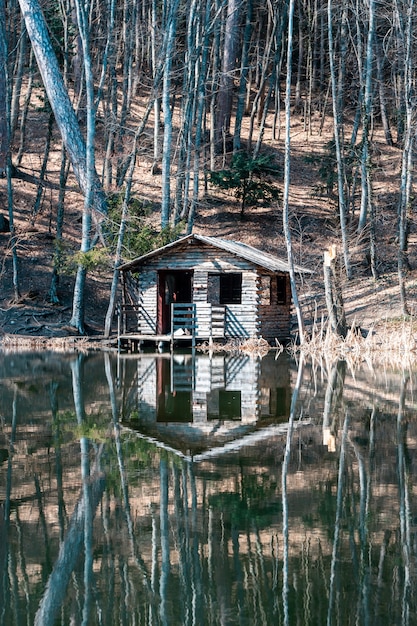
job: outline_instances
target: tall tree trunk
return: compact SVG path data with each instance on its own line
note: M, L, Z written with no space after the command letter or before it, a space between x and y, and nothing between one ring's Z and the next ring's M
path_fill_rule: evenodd
M218 151L223 144L224 138L229 134L233 99L234 71L235 71L237 38L240 13L240 4L238 0L228 0L227 9L227 13L224 36L222 64L217 102L215 139Z
M235 117L233 144L233 152L235 153L239 151L241 147L241 135L242 123L245 106L245 102L249 69L249 50L252 31L253 0L246 0L246 20L243 38L240 74L240 80L238 96Z
M288 12L288 31L287 54L286 92L285 99L285 138L284 161L284 181L283 204L283 226L287 250L292 297L294 306L296 311L300 344L304 344L305 336L304 323L298 297L296 283L290 227L289 211L290 171L291 152L290 147L291 115L291 88L293 41L293 31L294 9L295 0L290 0Z
M14 225L14 211L12 177L12 167L10 147L11 128L10 123L9 91L8 58L8 50L6 30L6 19L5 4L4 0L0 0L0 177L6 176L7 182L7 200L10 234L10 242L12 254L12 280L14 297L17 301L20 296L17 247L17 240Z
M76 179L84 195L87 195L89 184L89 176L85 141L81 133L77 119L65 86L62 77L49 35L47 26L38 0L18 0L25 21L26 27L39 68L47 95L53 111L63 141L69 155ZM98 176L94 171L93 198L94 209L101 215L107 213L106 200Z
M384 60L381 49L381 44L376 36L375 47L375 55L377 67L377 75L379 99L379 104L382 124L387 145L392 146L393 144L393 140L389 120L389 115L387 109L386 86L384 80Z
M336 153L337 169L337 180L340 224L344 261L346 274L349 279L352 277L352 273L349 250L347 222L347 212L345 191L344 187L345 181L345 177L343 151L343 126L341 118L341 112L339 104L340 90L337 85L335 67L335 54L333 36L333 23L332 0L328 0L328 31L329 57L332 92L334 127L334 136ZM342 21L346 20L345 12L347 8L343 7L343 14Z
M4 177L6 173L7 156L9 152L9 131L7 121L7 95L8 91L7 87L8 83L7 61L8 57L8 50L6 32L6 23L5 0L0 0L0 177Z
M54 116L52 112L50 112L48 120L47 134L45 144L44 154L41 169L39 175L39 181L38 185L34 204L32 208L32 222L34 223L36 217L39 211L44 191L44 183L50 150L53 132Z
M95 189L98 181L95 166L95 114L94 83L90 47L90 32L89 15L84 4L80 0L76 0L77 18L82 45L87 109L86 169L86 185L82 218L82 228L81 253L86 254L91 250L92 242L91 238L92 212L94 205ZM73 296L72 316L69 324L78 330L79 334L84 334L85 330L84 326L86 266L82 261L78 267Z
M163 146L162 169L162 196L161 219L161 227L165 228L169 225L171 210L171 195L170 191L171 183L171 161L172 139L172 115L170 99L171 97L171 74L172 62L174 54L174 48L179 0L171 0L166 25L166 45L164 65L163 84L163 93L162 97L164 118L164 131Z
M128 208L131 196L131 190L136 160L136 141L135 141L130 159L131 159L127 179L125 192L123 201L119 231L115 255L113 276L111 285L109 303L105 319L104 337L109 337L111 330L111 322L114 314L119 276L119 267L121 263L124 238L127 222Z
M62 243L63 235L64 213L64 207L65 191L69 170L69 164L64 146L62 144L61 155L61 162L59 182L59 193L58 197L56 221L55 242L55 246L54 263L49 294L50 303L59 304L58 288L62 257Z
M12 95L11 102L11 136L13 136L17 127L20 108L20 100L22 83L25 70L25 65L28 40L23 18L20 31L20 38L18 56Z
M361 207L358 226L358 232L361 233L365 227L368 215L370 211L369 206L372 201L372 192L370 188L370 174L369 137L373 105L372 96L373 53L374 47L375 0L369 0L369 9L368 34L366 52L366 58L364 72L364 90L362 124L363 128L362 139L361 170Z
M155 173L157 172L160 155L160 138L159 140L160 132L159 133L160 126L161 108L160 97L156 96L154 102L154 122L153 145L153 159L152 172ZM152 70L154 82L158 71L158 57L157 50L158 46L157 35L158 30L157 17L157 0L152 0L151 25L151 52Z
M206 0L204 20L202 26L203 36L201 60L197 84L197 105L195 131L195 141L193 183L193 193L187 223L187 235L192 232L198 199L199 191L200 164L202 147L203 123L205 104L205 99L206 81L209 50L210 18L211 0Z
M413 61L412 57L413 17L414 0L409 0L406 19L406 31L402 32L405 50L404 63L405 113L406 111L404 142L402 153L402 160L400 190L400 197L398 211L398 276L402 311L405 316L409 313L406 294L405 277L408 266L407 250L408 246L408 214L411 204L411 198L413 167L413 151L415 130L413 128L413 82L412 75Z
M35 61L32 48L31 47L29 62L27 72L28 76L23 106L21 111L21 115L19 129L20 127L19 149L15 161L18 166L20 165L23 157L25 147L26 131L27 129L26 124L28 116L34 81Z

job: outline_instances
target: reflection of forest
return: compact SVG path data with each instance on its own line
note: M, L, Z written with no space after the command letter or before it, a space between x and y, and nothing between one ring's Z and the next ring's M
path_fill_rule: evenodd
M241 447L237 454L221 455L195 465L119 426L119 415L128 389L135 386L136 366L128 366L126 386L118 386L118 364L101 356L91 359L71 359L43 372L33 366L31 376L2 373L0 407L3 422L1 434L0 498L2 503L0 566L2 572L1 601L5 623L17 623L16 615L28 623L53 624L58 616L62 623L97 623L192 624L287 623L317 624L330 623L415 623L416 510L412 480L416 459L416 424L413 402L413 380L387 372L379 392L361 394L350 373L340 366L320 379L306 366L294 421L308 414L311 423L293 431L284 503L282 473L286 434L267 439L257 446ZM323 444L324 421L335 439L333 449ZM283 532L283 505L288 513L288 542Z

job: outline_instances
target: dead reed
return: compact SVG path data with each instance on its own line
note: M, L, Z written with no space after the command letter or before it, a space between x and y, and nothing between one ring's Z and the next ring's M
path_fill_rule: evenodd
M345 337L341 337L332 331L328 323L323 321L314 324L310 334L302 345L293 343L289 349L293 354L300 353L315 359L328 361L345 360L352 369L364 363L371 365L377 364L404 367L416 366L417 360L417 344L416 340L417 332L415 320L405 319L398 322L388 321L380 323L370 329L364 334L355 323L350 327Z
M0 350L6 353L32 351L40 351L45 350L57 352L87 352L98 344L87 337L54 337L5 334L0 339Z

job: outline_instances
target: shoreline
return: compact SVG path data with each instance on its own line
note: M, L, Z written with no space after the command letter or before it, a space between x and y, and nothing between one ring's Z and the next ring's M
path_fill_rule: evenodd
M275 347L262 339L232 339L224 344L216 344L210 345L206 342L197 345L196 350L202 352L241 352L261 358L271 350L280 353L285 351L295 358L303 357L315 361L330 363L340 360L346 361L352 369L363 364L408 367L417 365L417 318L378 321L366 331L354 325L350 327L345 338L337 336L330 328L327 322L314 324L303 345L297 344L296 337L287 345L280 344L277 340ZM3 332L0 338L0 352L40 351L71 352L83 352L107 350L117 351L117 336L113 334L108 339L99 334L79 336L75 335L58 336L14 334Z

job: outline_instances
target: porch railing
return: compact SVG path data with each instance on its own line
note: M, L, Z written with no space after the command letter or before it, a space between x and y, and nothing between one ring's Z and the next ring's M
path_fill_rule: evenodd
M196 303L173 303L171 306L171 342L177 340L186 339L191 340L193 347L195 344L195 339L197 326L196 309Z

